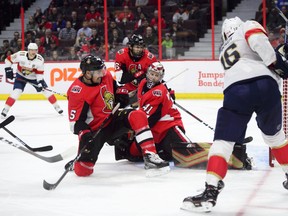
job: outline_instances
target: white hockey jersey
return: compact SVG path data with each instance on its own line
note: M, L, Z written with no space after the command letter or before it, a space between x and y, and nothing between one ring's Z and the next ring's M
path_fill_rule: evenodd
M34 80L37 79L38 81L43 79L44 69L44 60L42 56L38 54L36 55L34 59L30 60L28 58L28 52L26 51L20 51L8 56L5 60L5 67L11 67L12 63L17 63L17 70L16 72L20 75L30 80Z
M236 30L234 34L227 39L222 46L220 55L219 59L225 71L224 82L224 90L232 84L243 80L247 80L251 79L255 77L265 76L270 76L276 80L280 86L282 79L267 67L276 60L275 52L268 39L267 34L265 30L258 22L254 21L246 21Z

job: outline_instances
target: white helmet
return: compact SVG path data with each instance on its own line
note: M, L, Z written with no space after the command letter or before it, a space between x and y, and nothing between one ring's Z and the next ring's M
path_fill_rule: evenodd
M34 50L38 50L38 47L36 43L29 43L28 47L28 51L30 49Z
M164 76L164 70L165 72L163 65L159 62L154 62L148 67L146 76L147 80L147 86L149 89L156 85L156 84L161 83Z
M236 16L235 18L225 19L222 26L222 37L223 41L226 41L238 28L243 22L240 18Z

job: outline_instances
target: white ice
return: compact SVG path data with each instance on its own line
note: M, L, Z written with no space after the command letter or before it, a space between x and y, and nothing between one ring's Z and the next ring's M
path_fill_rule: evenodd
M47 191L41 186L44 179L50 183L55 183L64 171L64 165L76 156L77 137L70 132L67 114L67 101L58 101L65 111L64 116L59 116L48 102L49 101L17 101L8 114L16 116L15 121L5 127L32 147L51 145L55 148L50 152L38 153L47 156L55 155L62 152L71 147L75 147L75 153L65 160L55 163L48 163L0 141L0 216L7 216L121 216L179 216L202 215L198 213L193 213L180 210L181 203L185 197L199 193L199 189L204 188L205 170L188 169L174 167L171 161L171 172L164 176L152 178L146 178L142 163L132 163L124 160L115 162L113 147L105 145L101 152L92 176L85 178L78 177L72 172L68 173L55 190ZM247 131L247 136L253 136L254 140L248 145L248 155L254 158L256 167L249 171L243 171L229 170L225 180L225 187L219 196L217 204L209 215L230 216L250 215L255 216L273 215L288 216L288 191L283 188L284 175L279 165L271 169L268 164L268 148L263 143L261 135L253 117ZM215 125L217 110L221 105L221 100L177 100L180 104L213 128ZM194 141L213 141L213 131L186 113L181 111L188 136ZM20 143L2 129L0 129L0 136L16 143ZM5 101L0 101L0 107L3 107Z

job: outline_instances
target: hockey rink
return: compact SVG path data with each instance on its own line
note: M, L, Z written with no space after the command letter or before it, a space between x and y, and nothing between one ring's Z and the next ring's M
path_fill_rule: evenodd
M205 174L204 170L176 168L171 161L171 172L160 177L146 178L143 163L132 163L124 160L115 162L114 155L114 150L112 146L105 145L102 150L92 176L85 178L78 177L70 171L54 191L47 191L41 186L44 179L50 183L55 183L64 171L64 165L76 156L77 136L70 132L67 114L67 100L58 101L64 111L64 115L60 116L46 100L40 101L16 101L8 115L14 115L16 119L6 127L31 147L36 147L52 145L54 149L49 152L38 152L44 156L52 156L74 147L74 151L68 159L55 163L48 163L5 143L0 141L0 216L116 216L174 216L207 215L207 213L192 213L181 210L182 200L187 196L198 194L200 189L204 188ZM246 146L249 157L253 157L255 166L251 171L229 170L225 179L225 187L219 196L217 204L209 215L226 216L269 216L273 215L282 216L288 216L288 191L283 188L282 183L285 179L282 170L277 166L271 169L268 164L268 147L263 143L261 134L257 127L253 116L247 131L247 136L252 136L254 140ZM221 106L222 100L177 100L177 102L206 123L215 128L217 109ZM193 142L202 141L213 141L213 131L180 109L182 115L187 134ZM15 139L2 129L0 129L0 137L21 144ZM2 110L5 101L1 101L0 106Z

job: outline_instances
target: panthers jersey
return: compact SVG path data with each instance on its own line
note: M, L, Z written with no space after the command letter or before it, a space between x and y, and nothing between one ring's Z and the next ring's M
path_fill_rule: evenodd
M138 95L139 105L140 109L144 111L148 118L149 125L151 129L154 139L156 143L160 143L162 139L166 136L167 131L171 128L175 126L180 126L178 127L184 128L181 117L181 115L178 110L174 106L172 100L170 99L170 95L167 89L164 84L160 84L155 86L151 89L145 89L147 81L148 80L144 79L140 83L138 89Z
M17 70L16 72L27 79L32 80L41 80L43 79L44 69L44 60L42 56L38 54L37 53L34 59L28 59L28 52L26 51L20 51L8 56L5 60L5 66L10 68L13 63L17 63Z
M267 34L263 27L259 23L255 21L246 21L235 31L233 35L228 38L223 44L219 58L223 67L225 71L224 82L224 90L231 85L238 82L248 81L257 77L269 76L275 79L280 84L280 77L270 70L267 67L275 61L276 61L276 57L275 52L268 39Z

